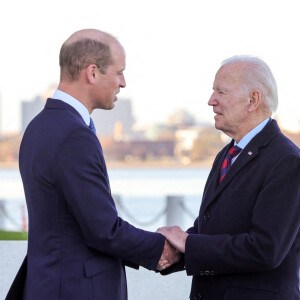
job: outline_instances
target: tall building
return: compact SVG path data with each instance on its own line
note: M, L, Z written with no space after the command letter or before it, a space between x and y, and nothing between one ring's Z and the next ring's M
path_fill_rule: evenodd
M127 136L131 133L134 122L134 118L132 112L132 107L130 99L120 99L115 103L115 107L111 110L95 109L90 117L92 117L97 131L97 135L102 136L112 136L117 133L119 139L121 134Z
M37 114L41 112L41 111L44 107L45 103L40 97L36 97L34 100L30 101L23 101L21 104L21 129L23 133L30 122Z
M97 131L97 135L102 136L112 136L116 134L119 140L123 138L120 136L126 136L130 135L134 121L132 113L131 101L128 99L119 99L116 103L115 107L111 110L107 110L95 109L92 115L93 120ZM44 108L45 102L42 97L37 97L31 101L23 101L21 110L22 118L22 132L24 132L26 128L32 119Z
M41 112L45 105L47 98L51 98L53 96L54 92L56 89L57 84L53 84L41 94L31 101L23 101L21 104L21 129L23 133L30 122L37 114Z

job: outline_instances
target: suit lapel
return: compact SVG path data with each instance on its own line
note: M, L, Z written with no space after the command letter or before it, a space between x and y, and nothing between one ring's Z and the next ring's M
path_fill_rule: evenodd
M259 150L257 146L255 147L250 147L247 146L242 152L231 167L226 175L220 184L218 184L217 188L215 191L214 198L215 198L225 189L244 167L249 163L259 154Z
M211 181L208 186L203 198L203 211L205 211L208 205L215 201L219 195L232 181L235 177L239 175L240 171L246 167L250 163L259 155L260 148L268 144L275 134L279 133L280 131L276 121L272 119L272 121L268 123L262 131L255 136L243 150L230 169L220 184L219 183L219 174L222 163L228 151L233 145L233 141L224 148L224 151L216 163L216 168L212 172L214 173L211 178Z
M215 193L218 188L220 175L220 170L223 160L224 160L227 153L232 146L233 144L233 139L228 145L224 147L220 153L219 157L216 158L214 165L209 175L205 189L203 196L202 203L201 207L206 207L206 204L210 203L211 198Z

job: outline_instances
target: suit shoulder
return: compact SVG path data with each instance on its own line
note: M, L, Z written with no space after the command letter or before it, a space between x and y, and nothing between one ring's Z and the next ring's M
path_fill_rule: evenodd
M84 140L90 140L94 143L99 143L99 141L84 121L80 115L71 111L64 109L45 109L33 119L28 126L24 134L22 141L22 147L23 149L25 144L27 148L37 147L44 153L57 153L63 144L71 142L80 144Z
M295 155L295 156L300 158L300 150L298 146L293 143L295 142L292 141L286 136L281 132L271 141L271 143L279 153L283 155Z
M47 109L45 108L32 120L28 126L28 130L40 132L40 131L45 134L49 134L53 133L57 134L62 133L66 133L77 129L84 128L89 129L82 118L78 113L71 110L63 109Z

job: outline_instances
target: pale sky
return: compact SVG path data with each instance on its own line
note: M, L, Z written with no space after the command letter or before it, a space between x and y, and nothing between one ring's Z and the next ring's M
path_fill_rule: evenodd
M300 111L300 87L298 74L300 66L300 6L299 1L285 0L170 0L80 0L1 0L0 5L0 75L1 119L0 128L4 131L14 131L20 129L20 102L44 93L50 85L58 83L59 75L58 55L62 43L75 31L85 28L97 28L108 32L116 36L125 48L127 55L127 65L125 73L127 87L119 93L119 98L128 98L132 100L135 118L140 125L156 122L165 122L170 114L180 108L193 113L198 121L213 122L212 108L208 107L207 103L211 93L215 74L222 60L234 55L247 54L258 56L267 62L271 68L277 81L279 93L279 108L276 115L284 126L294 130L299 129Z

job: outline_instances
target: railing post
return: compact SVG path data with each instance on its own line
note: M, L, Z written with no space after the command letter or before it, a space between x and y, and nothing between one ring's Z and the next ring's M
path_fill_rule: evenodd
M166 202L167 202L166 224L168 226L172 226L177 225L181 227L181 229L184 225L183 205L184 197L182 196L167 196Z

